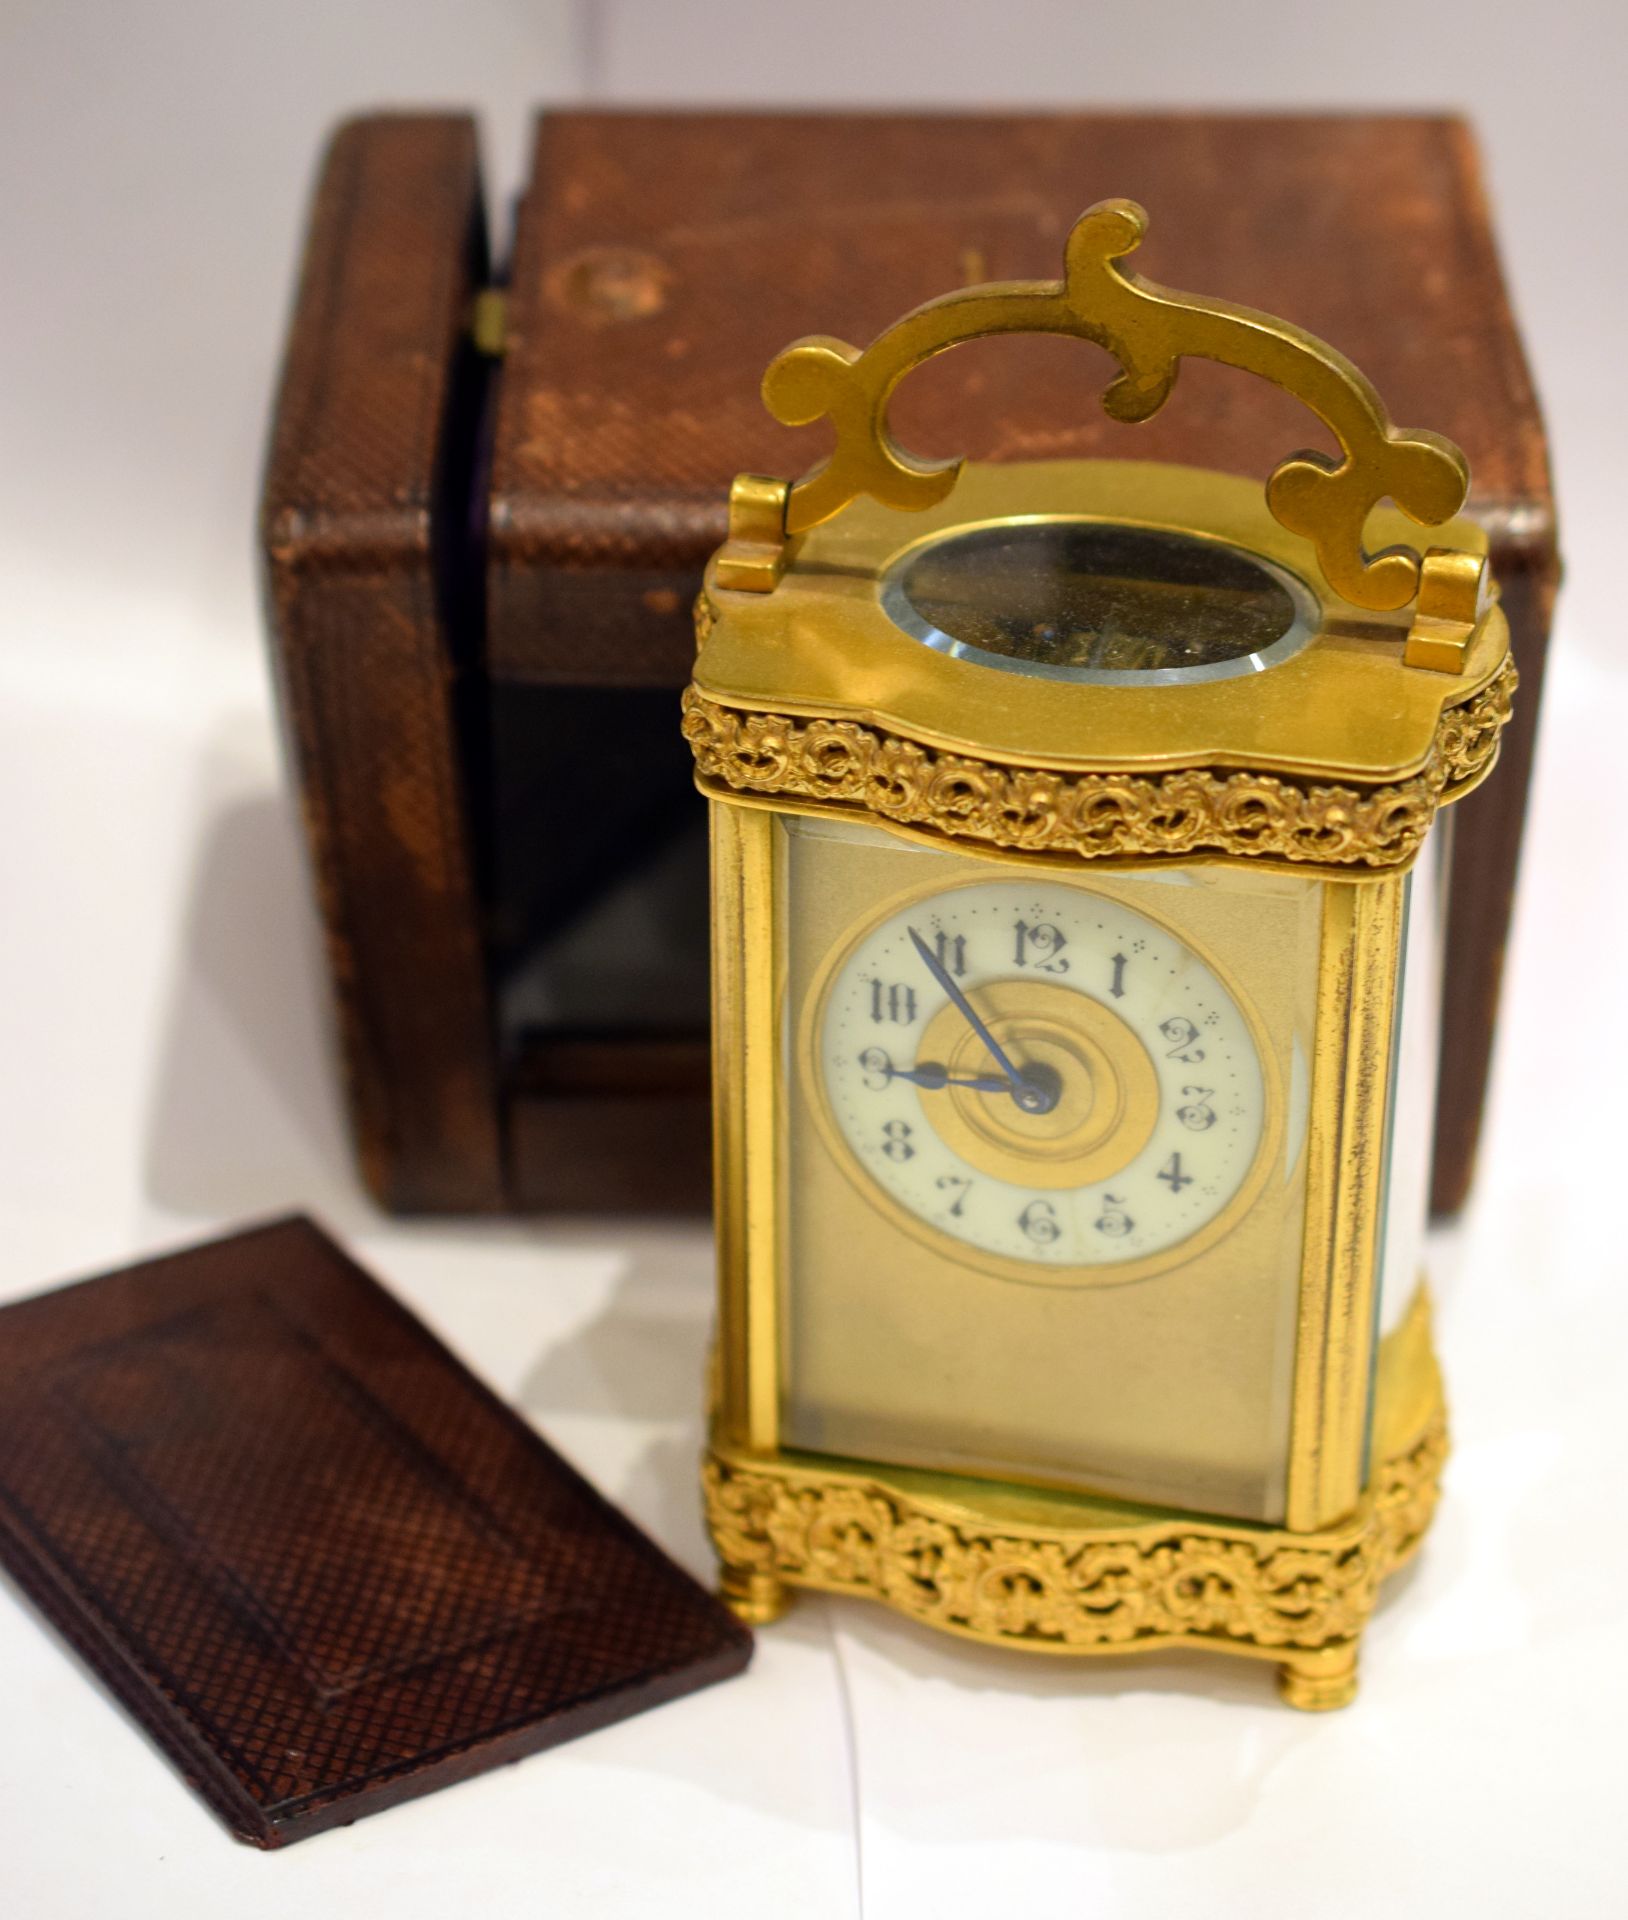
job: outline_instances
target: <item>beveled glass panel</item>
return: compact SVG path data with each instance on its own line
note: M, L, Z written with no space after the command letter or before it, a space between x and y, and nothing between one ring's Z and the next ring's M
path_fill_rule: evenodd
M1001 670L1086 683L1136 676L1145 682L1218 679L1263 670L1299 650L1315 629L1315 606L1309 591L1285 569L1230 544L1162 529L1080 520L1030 520L973 527L912 549L882 582L882 604L895 623L937 650Z

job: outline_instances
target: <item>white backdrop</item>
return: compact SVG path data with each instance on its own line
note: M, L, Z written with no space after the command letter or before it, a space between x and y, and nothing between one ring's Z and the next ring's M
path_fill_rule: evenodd
M1510 270L1554 436L1568 563L1489 1135L1475 1210L1441 1257L1457 1443L1446 1507L1422 1565L1376 1623L1359 1706L1321 1721L1288 1714L1247 1674L1169 1662L1083 1674L943 1643L866 1610L809 1602L764 1637L750 1678L272 1859L236 1847L12 1591L0 1584L0 1902L8 1915L414 1913L978 1913L1038 1906L1110 1916L1585 1912L1614 1902L1628 1556L1613 1518L1628 1462L1620 1357L1628 1346L1628 1265L1617 1224L1628 1056L1618 972L1628 930L1613 791L1628 684L1618 606L1625 381L1616 343L1628 281L1623 12L1614 4L1136 5L828 0L808 10L724 0L563 6L386 0L6 5L0 12L0 864L1 1297L264 1213L311 1207L682 1560L707 1572L692 1483L711 1254L698 1229L601 1221L401 1227L374 1214L352 1178L329 1065L299 850L280 784L259 634L251 529L261 444L311 166L326 125L359 106L421 102L479 107L497 184L517 183L529 107L547 100L1465 106L1480 124Z

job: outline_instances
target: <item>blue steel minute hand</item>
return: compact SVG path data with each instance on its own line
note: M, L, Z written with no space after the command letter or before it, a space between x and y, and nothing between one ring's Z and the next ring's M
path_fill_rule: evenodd
M911 940L922 961L985 1046L1003 1073L1014 1101L1025 1112L1038 1113L1046 1111L1050 1103L1043 1088L1025 1080L930 947L913 928L907 928Z

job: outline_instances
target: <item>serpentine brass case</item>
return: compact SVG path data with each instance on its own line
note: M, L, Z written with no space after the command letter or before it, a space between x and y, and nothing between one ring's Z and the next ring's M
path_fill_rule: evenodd
M1375 1354L1376 1284L1406 877L1440 807L1470 791L1493 766L1515 679L1481 532L1455 515L1468 483L1462 455L1433 434L1399 432L1350 363L1282 321L1156 288L1118 265L1147 227L1133 204L1107 202L1085 214L1070 237L1063 281L971 287L915 310L863 352L822 338L789 347L765 377L766 403L788 425L830 416L836 450L797 484L745 475L732 492L730 539L712 562L696 612L700 649L683 716L713 820L715 1146L720 1316L705 1501L726 1595L746 1619L772 1619L794 1585L872 1596L932 1625L1017 1649L1085 1654L1197 1645L1275 1661L1284 1697L1305 1709L1341 1706L1355 1693L1357 1644L1384 1577L1412 1552L1430 1519L1447 1440L1425 1290ZM989 875L1044 868L1077 876L1219 862L1308 876L1322 884L1302 1243L1282 1524L1227 1520L1061 1488L801 1453L780 1444L787 1126L806 1045L786 1036L783 878L773 852L776 814L855 822L987 861ZM1083 685L994 671L922 645L883 612L877 585L909 549L952 530L1043 519L1109 521L1224 542L1286 570L1309 589L1320 617L1310 642L1266 671L1196 683ZM1225 474L1126 462L930 465L892 443L885 411L900 377L927 355L980 335L1038 328L1105 344L1125 370L1104 397L1117 418L1145 418L1163 402L1188 352L1254 371L1297 394L1331 429L1342 456L1294 455L1260 488ZM1404 544L1413 523L1440 529L1423 557Z

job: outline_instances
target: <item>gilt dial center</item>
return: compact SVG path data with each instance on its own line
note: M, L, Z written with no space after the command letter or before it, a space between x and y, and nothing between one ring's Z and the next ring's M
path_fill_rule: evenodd
M1016 978L988 982L968 999L990 1038L1014 1067L1017 1084L991 1085L995 1061L989 1045L954 1004L945 1004L926 1025L922 1049L949 1065L946 1098L927 1107L928 1118L940 1138L960 1157L1005 1181L1055 1190L1107 1178L1143 1150L1157 1118L1158 1079L1142 1042L1123 1020L1092 997L1060 981Z

